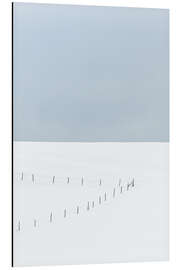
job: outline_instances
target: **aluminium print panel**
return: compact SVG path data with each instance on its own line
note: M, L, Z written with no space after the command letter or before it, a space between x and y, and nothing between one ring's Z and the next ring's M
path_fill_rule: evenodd
M169 11L164 9L153 9L89 6L23 3L13 3L13 177L13 266L25 266L46 265L153 261L168 260L169 253L168 218L169 134Z

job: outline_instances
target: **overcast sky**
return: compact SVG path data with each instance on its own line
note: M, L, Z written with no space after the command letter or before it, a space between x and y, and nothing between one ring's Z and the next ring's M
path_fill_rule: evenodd
M169 70L168 66L169 26L168 10L154 9L95 7L14 3L14 10L14 140L21 141L136 141L169 141L169 99Z

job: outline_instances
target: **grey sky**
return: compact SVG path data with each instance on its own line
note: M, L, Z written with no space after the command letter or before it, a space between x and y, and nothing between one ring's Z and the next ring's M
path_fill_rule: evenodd
M163 141L169 141L169 42L169 10L153 9L125 8L35 4L14 3L14 140L21 141Z

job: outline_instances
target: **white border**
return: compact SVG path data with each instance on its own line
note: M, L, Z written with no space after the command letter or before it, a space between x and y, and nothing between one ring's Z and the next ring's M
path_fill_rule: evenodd
M27 2L34 3L38 3L59 4L81 5L88 5L93 6L91 5L100 6L112 6L131 7L158 8L169 8L169 2L171 1L165 1L167 0L162 1L146 0L147 1L141 0L137 1L137 0L132 1L126 0L52 0L54 1L48 0L28 0L30 1L23 0L13 1L15 2L22 2L26 3ZM158 2L162 2L160 3L158 5Z
M180 243L180 211L178 206L180 205L180 172L179 168L180 158L179 152L180 146L180 123L179 119L180 113L180 36L179 28L180 24L180 0L136 0L132 1L124 0L96 0L63 1L59 0L53 1L47 1L43 0L35 1L34 0L28 1L24 0L19 2L57 3L68 4L98 5L109 6L143 7L150 8L170 8L170 14L170 88L171 89L170 96L170 138L171 142L170 151L170 262L134 263L103 265L61 266L61 268L72 269L110 269L118 269L121 267L126 270L133 269L156 269L160 270L173 269L180 269L180 261L179 257ZM0 0L0 7L0 81L0 121L1 125L0 140L0 162L1 166L0 195L0 269L10 269L11 261L11 173L11 88L11 2L7 0ZM45 267L35 267L32 269L52 269L52 265ZM29 269L26 266L22 269Z

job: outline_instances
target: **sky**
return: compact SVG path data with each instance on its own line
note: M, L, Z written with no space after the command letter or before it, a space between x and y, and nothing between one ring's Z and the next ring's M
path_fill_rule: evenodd
M169 142L169 11L164 9L151 9L61 5L14 3L13 36L13 99L14 141L43 141L114 142Z

